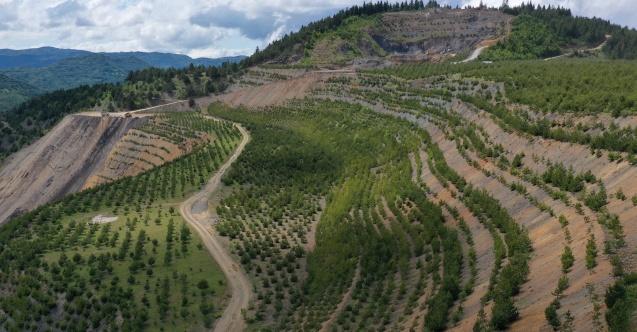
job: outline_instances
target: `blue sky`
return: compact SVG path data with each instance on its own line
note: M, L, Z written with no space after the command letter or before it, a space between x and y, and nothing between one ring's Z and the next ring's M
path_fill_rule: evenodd
M185 54L195 57L216 57L252 53L256 47L263 48L271 41L310 22L335 13L339 10L356 4L361 5L363 1L342 0L180 0L0 0L0 48L30 48L44 46L113 52L122 51L155 51ZM610 6L608 0L534 0L534 4L552 4L570 8L575 15L604 18L623 26L637 27L637 7L632 0L614 0ZM481 0L439 0L439 3L455 6L478 5ZM499 6L503 0L482 0L488 6ZM523 0L509 0L510 5L520 4Z

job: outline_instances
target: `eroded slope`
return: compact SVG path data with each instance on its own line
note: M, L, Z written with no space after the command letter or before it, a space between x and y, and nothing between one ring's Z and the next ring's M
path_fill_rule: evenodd
M516 311L506 318L513 329L534 330L551 328L545 316L547 308L555 307L560 324L578 329L605 328L603 298L604 290L616 280L612 276L635 270L635 228L629 221L634 220L637 195L633 182L637 175L633 154L615 150L605 151L595 147L596 137L602 140L617 134L618 128L632 129L636 117L628 116L612 119L607 115L594 116L573 114L542 114L529 107L507 102L505 84L460 76L432 76L422 80L404 80L380 75L335 71L323 71L236 92L223 97L228 104L257 107L286 104L286 100L304 97L304 92L312 91L311 96L359 103L377 112L408 120L430 134L432 143L410 153L412 181L419 183L427 199L443 207L446 222L462 231L463 268L461 281L473 287L455 302L447 320L447 327L465 331L477 324L496 324L495 311L499 311L497 290L510 276L507 270L514 254L508 233L492 226L475 204L468 188L474 188L493 198L526 234L531 244L528 260L528 273L519 288L511 291ZM391 326L401 329L426 325L432 298L439 295L435 274L419 270L416 258L409 261L409 272L402 280L412 296L407 302L390 279L371 284L377 294L383 294L383 306L389 305L391 312L384 316L382 324L367 317L367 304L358 298L366 295L354 270L349 284L339 284L340 301L332 306L330 300L303 307L306 313L318 309L322 318L291 314L294 324L309 324L315 319L328 321L325 326L338 329ZM411 215L408 204L383 212L375 231L397 227L398 221ZM518 129L516 121L528 121L528 127L550 124L551 135ZM455 180L443 171L441 159L466 182ZM580 143L569 141L580 129L592 139ZM360 222L359 211L352 209L348 222ZM497 110L504 102L515 119ZM306 108L303 102L292 102L293 107ZM566 123L582 123L574 128ZM564 184L561 179L568 179L573 184ZM568 263L568 251L574 261Z
M88 178L99 170L110 151L128 130L142 124L146 120L103 117L87 117L79 115L71 115L66 117L48 134L29 147L15 154L0 171L0 221L4 222L11 217L32 209L38 206L82 189Z
M169 114L152 117L133 118L115 117L100 117L80 115L69 115L49 133L34 144L14 155L0 171L0 221L5 221L41 205L75 192L127 176L132 176L175 159L211 141L211 137L206 132L195 129L191 124L182 123L183 119L171 119Z

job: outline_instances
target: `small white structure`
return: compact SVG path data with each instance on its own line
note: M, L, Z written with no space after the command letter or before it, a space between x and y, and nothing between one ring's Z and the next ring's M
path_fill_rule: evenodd
M93 224L103 224L113 222L119 219L117 218L119 217L104 217L102 214L98 215L93 218L92 219L90 223Z

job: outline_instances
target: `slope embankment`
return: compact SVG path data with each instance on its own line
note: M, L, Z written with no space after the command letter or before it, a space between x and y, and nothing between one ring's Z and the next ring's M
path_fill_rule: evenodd
M132 128L139 126L147 120L139 118L93 117L77 115L68 115L52 131L27 148L15 154L0 171L0 223L4 223L13 217L35 208L36 207L82 189L89 177L100 170L109 153L120 139Z

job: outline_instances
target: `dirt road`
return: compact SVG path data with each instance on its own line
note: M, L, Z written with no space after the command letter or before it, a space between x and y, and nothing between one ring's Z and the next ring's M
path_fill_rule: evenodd
M221 166L217 173L211 178L203 189L185 201L180 206L180 212L189 224L195 228L209 252L218 263L226 276L232 296L220 319L215 323L214 331L240 331L245 329L245 323L241 314L241 309L247 307L252 294L252 288L251 284L241 268L235 263L230 255L220 242L218 237L209 226L206 221L208 212L195 214L193 211L193 205L201 205L201 201L207 207L207 201L211 194L219 189L221 177L242 151L249 140L249 136L245 129L238 125L236 125L242 134L243 138L237 149L227 162Z
M460 61L460 63L464 63L472 61L478 58L478 57L486 47L487 46L482 46L484 47L479 47L474 50L470 55L469 57L468 57L464 60Z
M119 117L124 118L127 113L133 114L151 110L165 107L187 102L187 100L179 100L172 102L168 103L136 110L132 111L112 112L108 113L110 117ZM94 111L85 112L77 113L78 115L98 117L102 117L102 112Z
M582 50L576 50L579 52L588 52L601 50L604 47L611 35L605 35L606 39L599 45L593 48L586 49ZM572 52L548 58L545 58L544 61L546 61L560 58L570 56L574 53Z

